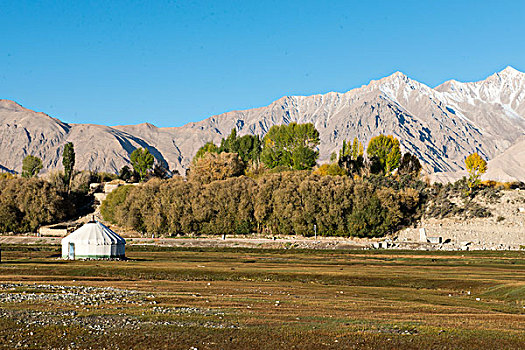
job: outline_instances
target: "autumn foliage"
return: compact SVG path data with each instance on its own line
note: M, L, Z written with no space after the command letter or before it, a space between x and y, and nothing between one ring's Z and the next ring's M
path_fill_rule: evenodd
M487 169L487 162L477 153L473 153L468 156L465 160L466 167L469 174L468 183L469 190L471 193L473 188L479 185L481 175L485 173Z
M0 232L24 232L35 231L40 225L54 222L64 219L70 214L73 209L72 205L66 198L65 194L58 191L56 187L44 180L33 178L14 178L8 178L0 179Z
M418 188L421 183L414 182L401 186L393 181L390 186L379 179L355 180L346 176L322 176L303 171L296 171L264 175L255 179L243 176L209 182L186 180L180 177L167 180L153 179L140 186L123 186L112 192L102 206L101 211L105 219L122 226L133 228L141 232L163 235L186 234L206 234L210 235L260 233L286 235L292 234L313 235L313 224L317 225L318 234L325 235L372 237L387 234L413 221L418 215L422 202Z

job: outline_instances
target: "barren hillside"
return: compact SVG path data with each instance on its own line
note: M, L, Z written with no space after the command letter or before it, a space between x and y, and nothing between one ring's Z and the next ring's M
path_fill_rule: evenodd
M321 138L320 150L321 162L329 158L330 153L340 148L343 140L357 136L366 144L370 138L380 133L392 134L400 139L403 150L416 154L430 173L462 170L464 156L476 151L488 159L495 159L490 168L497 177L503 173L517 179L525 173L519 152L525 131L525 74L509 67L480 82L462 83L452 80L433 89L409 78L400 72L344 93L331 92L323 95L303 96L286 96L265 107L222 114L197 122L174 128L158 128L149 123L114 127L85 124L68 124L44 114L26 109L12 101L0 100L0 165L4 170L20 172L23 158L30 153L44 159L45 170L60 167L60 156L65 142L75 143L78 168L115 172L129 162L129 156L135 147L148 147L158 160L184 173L197 149L209 140L217 142L235 128L242 134L264 135L271 126L291 122L312 122L320 132Z

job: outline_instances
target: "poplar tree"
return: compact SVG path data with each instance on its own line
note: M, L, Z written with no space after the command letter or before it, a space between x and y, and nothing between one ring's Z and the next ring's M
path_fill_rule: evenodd
M320 153L316 149L320 142L319 133L312 123L303 124L291 123L287 125L273 125L263 139L263 147L261 155L261 160L267 167L272 168L279 166L300 170L311 169L316 163Z
M62 161L64 169L64 181L66 184L69 193L72 175L75 163L75 154L74 147L73 143L70 142L65 145L63 153L63 159Z
M487 162L477 153L473 153L468 156L465 161L466 168L469 174L469 177L467 181L469 192L471 195L474 188L479 185L481 175L485 173L487 169Z
M148 173L148 172L152 170L154 162L154 156L150 153L148 149L142 148L136 148L130 156L130 160L132 165L134 169L139 175L141 181L143 181Z

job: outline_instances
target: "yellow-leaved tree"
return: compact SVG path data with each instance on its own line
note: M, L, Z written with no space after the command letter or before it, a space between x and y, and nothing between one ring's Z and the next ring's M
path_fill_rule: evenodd
M468 183L467 182L469 189L469 193L472 193L472 190L480 183L480 179L481 175L487 171L487 162L477 153L473 153L468 156L465 161L466 168L469 174Z

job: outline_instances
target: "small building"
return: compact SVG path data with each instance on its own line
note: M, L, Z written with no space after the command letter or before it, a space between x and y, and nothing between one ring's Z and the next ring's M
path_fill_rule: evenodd
M427 237L428 242L434 244L441 244L443 241L442 237L438 236L439 237Z
M104 225L97 221L90 221L66 237L62 239L62 259L102 259L106 258L121 259L125 257L125 239Z
M116 180L113 180L104 184L104 192L106 195L110 193L119 187L125 185L126 183L125 181L118 179L114 179Z

